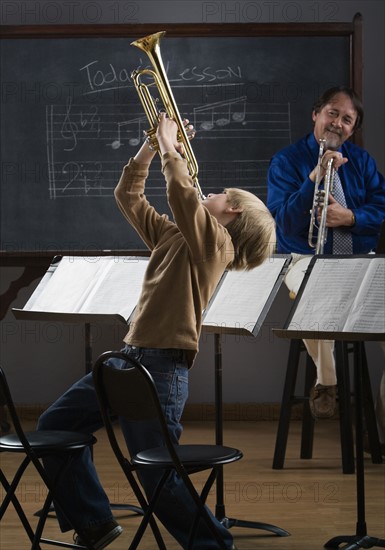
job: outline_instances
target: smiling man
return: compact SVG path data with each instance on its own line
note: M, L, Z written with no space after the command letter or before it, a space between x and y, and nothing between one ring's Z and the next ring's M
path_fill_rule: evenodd
M314 125L313 132L278 153L272 158L268 173L268 197L267 204L276 221L278 253L293 253L292 267L285 279L290 290L295 293L299 287L314 249L308 245L308 237L321 138L326 141L320 165L320 178L324 178L329 159L333 158L333 166L337 173L327 211L326 225L329 229L324 249L324 254L364 254L375 250L382 222L385 218L385 179L378 171L374 159L363 149L348 140L363 122L363 110L361 102L352 89L345 87L335 87L326 91L313 105L312 118ZM335 342L306 340L305 345L317 368L317 379L310 396L310 406L315 418L327 418L333 415L335 410L336 380L333 349Z

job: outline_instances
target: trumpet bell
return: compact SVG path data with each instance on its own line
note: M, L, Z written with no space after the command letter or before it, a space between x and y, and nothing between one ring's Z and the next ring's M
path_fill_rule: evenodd
M161 38L165 35L165 31L161 31L156 33L146 36L131 42L131 45L137 47L148 54L156 49L159 45Z

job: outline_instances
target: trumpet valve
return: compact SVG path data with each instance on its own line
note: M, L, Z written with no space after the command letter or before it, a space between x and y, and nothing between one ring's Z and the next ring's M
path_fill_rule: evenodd
M319 190L316 195L316 206L318 206L319 207L324 205L325 201L325 191L323 190Z
M149 144L148 145L151 151L159 151L159 147L158 142L156 136L156 131L155 127L150 129L146 131L142 131L145 137L145 141Z

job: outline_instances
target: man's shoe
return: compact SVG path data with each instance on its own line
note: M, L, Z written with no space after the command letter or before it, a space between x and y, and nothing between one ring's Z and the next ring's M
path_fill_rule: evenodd
M367 431L364 435L363 441L364 451L366 453L371 454L371 450L369 440L368 434ZM385 458L385 444L380 442L380 448L382 457Z
M99 526L90 528L80 531L74 537L74 543L80 546L92 545L94 550L102 550L106 547L122 533L123 529L115 520L111 520L111 521Z
M333 416L335 411L336 399L336 386L325 386L320 384L316 384L310 389L309 403L310 409L312 414L314 418L319 419L329 418Z

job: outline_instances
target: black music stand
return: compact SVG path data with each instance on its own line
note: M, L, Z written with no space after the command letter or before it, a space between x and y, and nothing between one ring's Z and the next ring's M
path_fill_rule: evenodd
M214 334L215 380L215 426L216 444L223 445L223 423L222 368L222 334L241 334L249 336L257 336L280 287L290 261L290 257L285 255L276 255L260 267L253 270L256 276L247 281L247 273L229 272L225 280L209 304L208 313L203 320L203 331ZM216 504L215 513L216 517L226 528L237 527L266 530L282 537L289 536L289 532L277 526L262 522L248 521L226 517L224 501L224 482L223 467L218 472L216 483ZM236 323L229 317L225 307L229 297L234 298L238 307L236 311ZM246 303L252 306L246 313L243 324L239 324L245 311L241 311ZM257 289L263 288L263 294L256 299ZM213 315L213 303L216 303L216 310ZM233 302L230 307L234 314ZM243 328L253 326L251 330ZM230 279L234 279L233 284Z
M352 535L342 535L333 537L326 542L324 547L331 549L356 550L360 548L385 547L385 539L375 537L368 535L365 514L364 450L363 443L363 406L362 365L364 360L364 341L385 341L385 310L383 302L383 291L385 280L385 255L372 255L362 256L338 257L316 257L312 259L284 330L275 329L274 333L281 337L288 338L306 338L343 340L353 342L354 352L354 384L355 406L356 492L357 510L356 533ZM317 275L311 278L312 270L317 263L324 262L318 273L322 278L324 287L329 288L331 284L341 284L345 290L347 284L353 295L359 289L362 294L359 299L361 306L361 315L354 308L354 299L350 311L346 315L346 322L343 326L335 324L334 330L328 327L329 319L322 319L313 320L313 330L309 326L306 319L306 315L297 315L298 308L306 301L312 299L313 306L321 305L319 301L323 297L312 294L317 284ZM352 276L355 264L363 258L368 265L375 261L374 269L366 271L367 279L362 285L362 271ZM336 280L336 272L331 270L329 280L327 276L328 266L332 267L330 260L337 262L345 262L344 279ZM368 327L368 315L374 316L376 325ZM351 323L348 318L351 314L357 317L356 323ZM351 274L347 282L347 273ZM334 306L338 310L338 303ZM341 543L348 543L341 547ZM318 328L314 330L317 324Z
M147 258L141 257L114 257L104 256L95 261L90 262L87 258L79 257L66 257L56 256L39 284L23 309L12 308L15 318L23 320L53 321L62 322L84 323L85 329L84 335L85 357L85 374L91 373L93 362L91 325L96 323L109 324L116 322L127 325L135 307L141 290L142 276L146 267ZM125 277L123 285L116 287L116 281ZM98 269L98 261L104 264L107 269ZM118 304L127 303L127 307L120 311ZM66 287L69 287L68 295L63 298L62 293L66 294Z
M87 308L82 309L77 301L70 296L67 303L63 304L60 296L56 294L58 286L64 288L71 285L78 286L83 299L87 294L91 279L96 287L103 281L103 292L111 298L113 291L117 292L105 272L98 273L96 268L94 277L92 279L92 263L81 257L63 257L57 256L53 260L45 275L23 309L13 308L12 310L16 319L61 322L84 323L85 374L91 373L93 364L91 327L93 323L108 324L116 322L127 324L135 306L129 307L130 313L125 312L127 319L121 314L115 312L114 306L109 303L105 303L95 312ZM103 262L111 264L113 268L120 263L126 261L126 269L127 274L139 271L139 277L134 276L131 289L126 283L127 301L131 304L136 304L141 289L142 275L145 265L138 262L147 262L146 258L126 257L110 257L104 256ZM140 507L130 504L110 503L111 509L120 510L129 510L137 514L144 514ZM126 298L120 294L118 298L123 304ZM68 280L73 266L74 277ZM99 303L103 303L103 294L100 298L96 297ZM59 265L64 268L61 274L58 269ZM136 269L136 265L140 266L140 270ZM56 296L59 302L54 301ZM35 515L39 516L40 510ZM94 266L98 267L95 261ZM49 294L46 298L45 293Z

